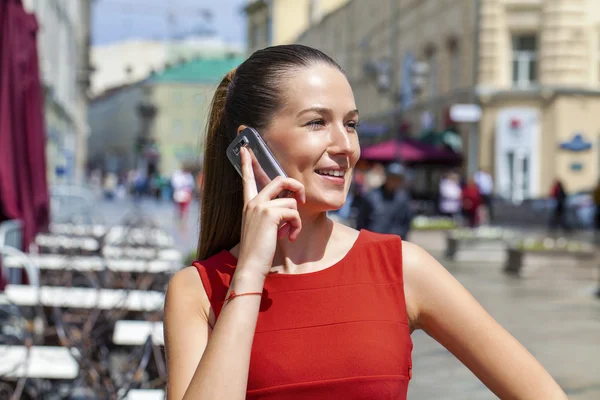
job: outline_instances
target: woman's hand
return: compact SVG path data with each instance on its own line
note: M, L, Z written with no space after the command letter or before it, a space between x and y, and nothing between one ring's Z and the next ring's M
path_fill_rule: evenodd
M296 239L302 228L301 221L297 208L298 202L305 203L305 197L304 186L296 180L289 178L278 177L271 182L258 194L250 153L243 147L240 152L242 163L242 174L244 189L244 208L242 222L240 249L238 260L238 272L242 273L259 274L265 278L270 270L275 252L277 240L287 235L291 242ZM276 198L284 190L291 191L295 195L285 198Z

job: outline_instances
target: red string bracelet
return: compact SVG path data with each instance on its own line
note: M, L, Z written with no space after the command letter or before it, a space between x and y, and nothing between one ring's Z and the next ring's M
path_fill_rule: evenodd
M241 293L239 294L232 290L229 295L223 302L224 303L225 303L237 297L252 295L257 295L262 296L262 292L255 292Z

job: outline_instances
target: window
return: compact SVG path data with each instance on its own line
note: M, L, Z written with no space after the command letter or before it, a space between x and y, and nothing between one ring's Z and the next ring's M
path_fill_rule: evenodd
M430 55L428 64L429 64L430 73L429 80L430 78L429 85L429 95L430 99L434 99L438 95L439 91L438 64L438 58L437 51L433 50Z
M259 35L259 30L257 25L253 23L250 23L250 31L248 41L249 39L249 45L250 49L255 49L258 47Z
M319 0L309 0L308 9L309 20L311 24L313 24L317 22L319 18L319 11L320 13L319 6Z
M449 44L449 56L450 60L449 71L449 81L448 88L451 90L455 90L461 88L461 58L460 49L457 40L452 40Z
M527 87L537 82L537 62L536 58L537 48L537 39L535 35L515 35L512 40L512 50L513 54L512 65L512 81L514 86L521 87Z
M183 103L183 98L182 94L180 90L174 89L171 94L172 100L172 104L175 105L179 106L180 105Z
M194 119L192 123L192 128L193 134L199 134L202 130L202 121L199 119Z
M181 136L181 135L183 132L184 124L182 120L181 119L177 119L173 121L172 126L172 132L173 136Z

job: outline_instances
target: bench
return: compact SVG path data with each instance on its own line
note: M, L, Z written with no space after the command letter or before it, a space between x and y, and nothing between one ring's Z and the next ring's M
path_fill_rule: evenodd
M445 257L450 260L454 260L457 252L460 250L462 244L469 243L501 243L506 245L506 243L516 238L517 234L501 228L482 227L474 229L457 229L446 232L446 244Z
M165 391L160 389L133 389L129 390L123 400L165 400Z
M579 260L596 260L596 252L594 248L591 244L574 241L570 241L566 239L558 239L546 238L542 240L529 239L519 242L507 247L506 252L506 262L503 270L508 274L515 275L519 275L524 265L524 259L526 255L542 255L551 257L562 256L568 256L576 258Z
M46 379L75 379L79 373L79 365L71 353L70 349L66 347L48 346L33 346L28 349L26 346L12 345L0 345L0 377L17 379L25 377L29 378Z

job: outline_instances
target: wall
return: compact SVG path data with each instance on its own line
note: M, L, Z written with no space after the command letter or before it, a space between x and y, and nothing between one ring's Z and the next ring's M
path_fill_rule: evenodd
M200 159L203 153L205 128L208 118L209 107L217 85L186 83L158 83L153 85L152 100L158 108L158 113L155 120L154 131L161 155L160 166L160 172L169 175L176 169L180 167L183 161L196 161Z
M123 173L135 167L135 141L142 128L137 108L145 96L142 84L126 87L91 101L89 109L89 116L90 134L87 141L88 145L89 159L93 164L109 171Z

